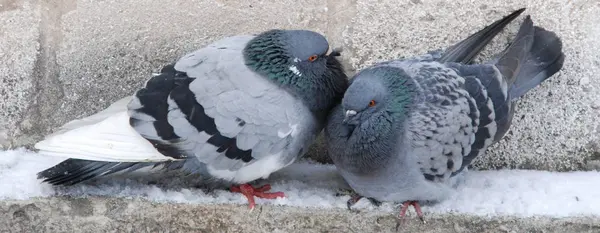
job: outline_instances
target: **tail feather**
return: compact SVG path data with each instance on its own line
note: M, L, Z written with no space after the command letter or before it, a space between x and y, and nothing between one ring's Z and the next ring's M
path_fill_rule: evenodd
M529 52L529 56L522 66L513 84L512 84L509 92L512 99L517 99L533 88L552 76L562 69L564 63L565 55L562 51L562 43L561 41L554 32L548 31L543 28L537 26L535 27L534 42Z
M507 82L509 89L509 97L513 100L518 98L556 73L562 68L564 61L564 54L562 51L562 43L555 33L546 30L538 26L534 26L530 16L527 16L521 26L515 38L511 44L497 61L496 66Z
M467 64L471 62L475 56L477 56L489 42L509 24L523 12L527 8L521 8L489 25L456 44L448 48L438 60L441 62L454 62Z
M84 182L97 177L105 176L119 172L126 173L132 172L147 167L155 168L162 165L164 170L168 171L175 170L181 170L193 174L200 173L191 169L186 170L186 161L150 162L110 162L75 159L68 159L52 167L37 173L37 178L53 185L59 185L68 186Z
M97 113L82 119L76 119L69 122L63 125L57 130L53 133L44 138L50 138L54 136L62 134L74 129L91 125L96 124L118 113L123 111L127 111L127 107L128 103L132 100L132 96L127 96L113 103L105 109Z
M509 86L513 84L519 72L528 56L528 53L531 48L533 44L534 34L534 28L533 23L530 17L531 16L527 16L524 21L521 25L519 30L517 34L511 43L505 50L502 56L496 61L496 66L504 78L507 82Z
M498 59L495 64L506 83L506 101L502 104L495 107L497 131L493 141L498 141L505 135L509 128L514 114L516 101L514 101L556 73L562 68L565 56L562 50L562 43L559 37L554 33L537 26L534 26L530 16L527 16L521 26L515 38L511 44Z
M130 117L126 111L120 111L96 123L68 130L60 134L54 134L35 144L35 148L38 149L40 154L59 157L111 162L159 162L173 160L173 157L167 157L157 151L156 148L129 125L129 121Z
M83 182L96 177L112 174L118 172L130 172L148 166L157 165L157 163L125 162L109 162L74 159L68 159L52 167L38 173L38 179L43 179L43 182L47 182L54 185L63 185L67 186Z
M84 182L95 178L109 175L120 172L124 174L148 167L152 169L159 167L164 172L177 171L185 175L199 175L204 179L214 181L214 180L207 171L206 165L195 159L182 160L178 161L150 162L112 162L98 161L79 159L67 159L60 163L41 172L37 173L37 178L53 185L69 186Z

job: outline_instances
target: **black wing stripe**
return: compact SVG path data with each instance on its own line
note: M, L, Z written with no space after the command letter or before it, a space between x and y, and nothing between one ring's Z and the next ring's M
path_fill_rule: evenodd
M254 159L251 155L253 150L243 150L237 147L237 141L235 137L230 138L220 134L215 123L214 119L207 115L203 106L197 102L195 94L190 90L189 84L196 79L187 76L185 72L176 71L172 66L166 66L161 74L152 78L147 82L146 87L135 93L142 107L131 110L149 115L155 119L152 124L161 140L155 140L153 135L142 135L155 146L159 152L166 156L172 157L178 159L183 159L190 156L195 156L194 151L186 151L177 145L186 140L186 135L177 135L173 127L168 121L168 115L169 111L179 110L186 118L187 122L199 132L203 132L211 136L206 142L216 147L216 152L223 153L227 158L249 162ZM142 126L148 122L143 119L132 117L130 120L130 125L135 128L139 128L138 132L143 133ZM169 106L168 98L173 100L176 106ZM239 127L244 127L245 124L238 124Z

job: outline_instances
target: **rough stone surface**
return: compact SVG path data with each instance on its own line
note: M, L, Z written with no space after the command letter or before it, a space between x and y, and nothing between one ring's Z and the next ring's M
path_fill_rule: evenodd
M29 107L33 104L30 100L34 90L35 74L37 70L37 57L39 46L39 32L40 12L39 7L28 1L8 1L2 0L0 4L0 94L2 97L0 104L0 148L9 145L11 140L14 136L24 134L16 127L25 116Z
M246 206L218 205L193 205L158 203L153 203L137 199L101 198L92 197L84 199L61 197L52 198L27 201L8 201L0 203L0 232L394 232L395 218L391 213L369 212L355 213L342 209L332 209L328 210L273 206L260 206L250 213ZM541 217L520 219L511 217L488 218L458 215L444 215L442 216L426 216L427 224L422 224L415 218L408 218L405 225L397 232L478 232L500 233L517 232L600 232L600 217L590 217L558 219Z
M271 2L250 0L238 1L190 1L178 0L167 3L147 0L105 1L79 0L51 1L47 0L2 0L0 11L0 52L5 63L0 64L0 76L4 84L0 89L5 99L0 102L0 145L5 147L30 146L57 127L73 119L89 115L106 107L115 100L131 94L147 80L150 74L181 56L223 36L245 33L254 33L270 28L307 28L323 33L329 38L333 46L344 48L343 56L349 74L379 61L418 54L449 45L519 7L529 7L525 14L531 14L535 23L558 33L563 40L567 59L563 71L524 97L520 102L512 129L504 140L475 162L477 168L511 168L557 170L573 170L591 168L597 151L590 150L588 144L598 142L600 137L598 116L600 99L600 82L593 82L599 73L600 29L599 1L582 0L524 0L492 1L458 0L454 1L382 0L305 1L301 3L290 0ZM515 34L520 18L487 49L482 57L486 58L504 48ZM311 149L311 154L321 161L328 161L321 143Z

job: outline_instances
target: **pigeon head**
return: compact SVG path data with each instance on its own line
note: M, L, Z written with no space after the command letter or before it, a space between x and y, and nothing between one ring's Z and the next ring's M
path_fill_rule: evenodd
M381 66L366 69L358 73L353 79L343 98L342 103L344 117L343 124L354 127L369 122L369 125L380 125L382 120L388 123L399 123L404 119L413 100L414 94L414 84L411 78L401 69L393 67Z
M244 50L246 65L258 73L293 92L297 96L303 99L312 111L328 111L337 101L341 100L344 92L348 85L347 78L340 63L335 57L340 56L340 51L333 51L328 55L329 43L323 35L312 31L304 30L271 30L259 34L248 43Z

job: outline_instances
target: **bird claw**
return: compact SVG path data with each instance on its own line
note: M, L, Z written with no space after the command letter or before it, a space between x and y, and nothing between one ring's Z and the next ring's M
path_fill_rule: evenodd
M285 197L284 193L282 192L266 193L267 190L268 192L271 188L272 187L268 184L257 188L255 188L248 184L242 184L244 185L237 186L233 186L230 188L231 192L237 192L243 194L247 199L249 203L249 207L251 212L253 210L255 206L255 202L254 197L256 197L266 199L275 199L279 197Z
M423 214L419 205L418 201L407 201L402 204L402 205L398 218L396 218L396 226L395 228L397 232L400 226L401 225L405 223L406 212L407 212L409 206L412 205L415 209L415 211L422 224L425 224L426 222L424 219Z
M348 210L357 212L356 210L352 210L351 207L353 206L364 197L358 194L352 194L350 198L347 202L347 206ZM377 207L380 207L382 203L373 198L367 198L371 204Z
M350 198L347 202L347 209L350 211L355 211L357 210L352 210L351 207L355 205L355 204L363 197L357 194L352 194Z
M351 211L356 211L351 208L353 206L364 197L356 193L356 192L352 190L348 190L342 189L344 190L340 190L334 195L337 196L344 196L349 194L350 198L347 202L347 209ZM370 202L372 204L377 207L380 207L382 203L373 198L367 198Z

